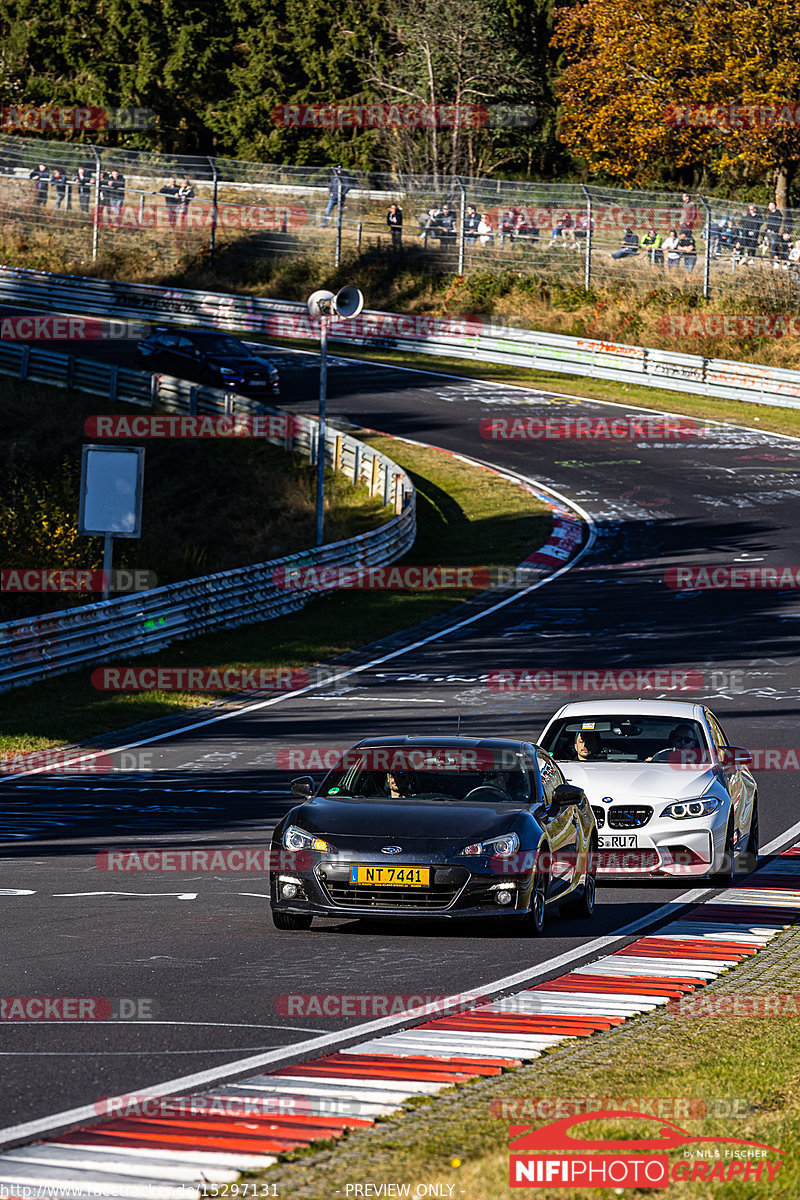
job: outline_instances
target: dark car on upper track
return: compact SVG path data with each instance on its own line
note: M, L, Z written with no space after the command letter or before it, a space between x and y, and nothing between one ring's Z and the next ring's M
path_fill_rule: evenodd
M316 789L310 775L292 781L292 793L304 802L288 811L273 834L270 890L273 919L279 930L309 929L314 917L385 918L500 918L517 920L523 933L540 934L548 907L559 905L565 914L589 918L594 908L596 832L594 814L582 789L568 785L551 756L530 743L499 739L401 737L363 740L350 749Z
M202 328L171 328L159 326L137 344L137 363L144 369L171 375L205 385L254 396L278 395L280 390L278 369L268 360L253 353L248 346L228 333Z

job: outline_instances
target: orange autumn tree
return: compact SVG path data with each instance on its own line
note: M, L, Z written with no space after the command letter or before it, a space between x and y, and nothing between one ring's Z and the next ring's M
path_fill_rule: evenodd
M624 0L588 0L574 7L557 9L554 44L562 53L562 72L557 87L561 107L560 138L572 151L584 157L594 173L602 171L628 183L641 184L675 168L707 169L736 183L768 182L775 186L779 205L785 206L788 188L800 164L800 14L796 0L772 0L762 5L738 0L639 0L633 7ZM745 106L728 122L726 105Z

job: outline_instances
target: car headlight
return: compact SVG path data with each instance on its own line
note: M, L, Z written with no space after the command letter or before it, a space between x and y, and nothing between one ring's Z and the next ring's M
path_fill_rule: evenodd
M462 849L459 853L464 856L497 855L504 856L514 853L519 847L519 839L516 833L510 833L502 836L495 837L479 843L470 844Z
M315 836L295 826L288 826L284 831L282 838L282 844L285 849L293 851L308 850L319 852L336 853L335 849L330 843L323 839Z
M697 799L673 803L664 808L660 816L679 820L684 819L696 819L709 815L717 810L720 806L719 798L714 797L707 799Z
M227 379L236 380L240 380L244 377L241 372L230 368L220 367L220 374Z

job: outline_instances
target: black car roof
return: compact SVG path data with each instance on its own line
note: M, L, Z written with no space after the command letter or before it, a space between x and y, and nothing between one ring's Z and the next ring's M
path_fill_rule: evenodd
M519 751L531 743L518 740L495 738L477 738L457 736L435 736L431 737L411 736L400 736L398 737L379 737L363 739L356 744L357 747L376 747L416 746L423 747L504 749L513 748Z
M231 331L216 328L161 325L155 325L151 330L151 334L182 334L187 336L210 335L216 335L221 334L235 338L240 341L236 334Z

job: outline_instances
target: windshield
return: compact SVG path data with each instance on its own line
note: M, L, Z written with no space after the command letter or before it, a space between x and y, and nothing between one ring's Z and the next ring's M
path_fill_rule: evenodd
M416 799L489 803L530 803L531 781L523 755L512 751L487 751L481 748L403 747L360 747L347 751L340 764L325 780L320 793L324 797L355 797L375 802L386 799Z
M204 334L204 335L192 338L198 349L208 354L230 357L231 356L242 357L251 355L249 349L235 338L222 334Z
M693 720L677 720L673 717L622 714L606 716L602 718L573 716L553 724L540 743L558 761L574 762L578 761L616 763L632 762L705 763L711 761L703 726Z

